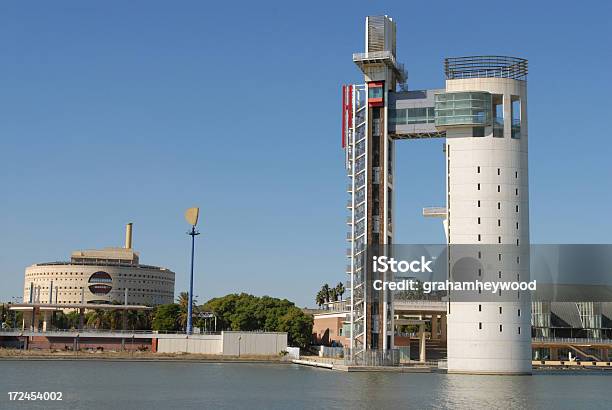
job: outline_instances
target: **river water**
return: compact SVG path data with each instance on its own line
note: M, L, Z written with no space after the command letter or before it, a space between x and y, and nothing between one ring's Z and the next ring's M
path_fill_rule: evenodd
M292 409L383 409L387 408L442 409L446 408L475 409L516 408L569 409L612 408L612 372L555 372L537 373L532 376L485 376L409 373L345 373L286 364L224 363L93 361L0 361L0 408L126 409L239 408ZM63 392L63 401L59 402L9 402L8 391Z

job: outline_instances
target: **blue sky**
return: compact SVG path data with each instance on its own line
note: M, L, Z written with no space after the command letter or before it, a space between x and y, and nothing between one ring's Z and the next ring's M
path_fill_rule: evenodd
M340 139L340 84L361 81L358 69L351 63L351 53L362 51L365 15L389 14L398 23L398 59L407 65L410 89L443 88L442 60L446 56L485 54L511 55L529 58L529 101L531 236L533 243L609 243L612 221L608 216L612 200L612 133L610 129L612 47L609 29L610 3L585 1L570 7L558 2L440 2L206 2L110 1L2 2L0 12L0 301L22 293L24 267L33 263L67 259L72 250L122 245L124 223L134 221L134 245L144 263L166 266L176 271L176 293L188 287L189 238L182 214L186 207L198 205L202 208L201 232L197 245L195 293L201 301L235 291L289 298L301 306L311 305L321 283L345 280L345 176ZM444 184L441 140L400 142L397 157L397 241L401 243L440 243L444 238L439 220L423 220L420 208L444 203Z

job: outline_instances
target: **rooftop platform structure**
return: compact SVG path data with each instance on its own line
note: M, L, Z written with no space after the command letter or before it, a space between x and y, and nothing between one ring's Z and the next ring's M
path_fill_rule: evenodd
M456 79L487 78L507 78L517 80L525 80L528 73L528 62L526 59L507 56L469 56L467 57L449 57L444 60L444 71L447 79L451 80Z

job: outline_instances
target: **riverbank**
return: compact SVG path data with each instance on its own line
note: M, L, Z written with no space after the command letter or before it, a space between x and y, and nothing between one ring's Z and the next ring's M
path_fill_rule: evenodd
M238 362L261 363L292 363L286 357L278 356L245 355L237 356L215 355L184 353L158 353L134 351L114 352L116 351L77 351L29 350L12 349L0 348L0 360L96 360L119 361L177 361L200 362Z

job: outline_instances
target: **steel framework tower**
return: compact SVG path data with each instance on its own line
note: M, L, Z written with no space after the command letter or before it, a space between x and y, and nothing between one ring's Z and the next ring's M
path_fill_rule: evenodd
M351 246L347 252L350 263L347 268L351 281L351 359L356 363L370 364L366 351L388 350L393 348L393 299L389 291L375 291L367 284L376 278L366 277L363 255L369 245L383 245L393 243L393 173L394 141L389 137L387 104L389 92L396 89L397 84L406 81L403 67L396 62L396 25L388 16L366 17L365 53L353 54L353 60L363 72L366 85L351 85L343 87L343 143L346 147L346 162L350 184L348 188L350 198L347 205L351 213L348 222L350 229L348 236Z

